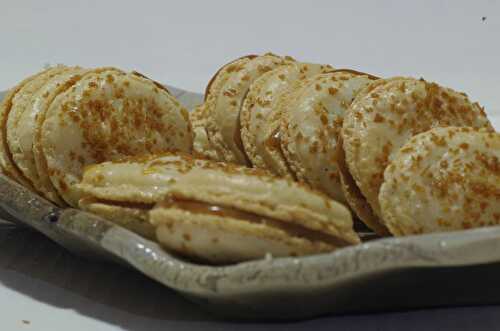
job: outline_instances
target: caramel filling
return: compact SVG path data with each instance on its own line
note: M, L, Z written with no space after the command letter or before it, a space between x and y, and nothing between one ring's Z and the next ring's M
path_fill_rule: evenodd
M337 247L342 247L350 245L347 241L319 231L314 230L298 225L275 219L270 218L230 207L189 200L171 199L158 204L164 208L176 208L197 214L214 215L222 217L229 217L255 224L260 224L280 229L291 236L308 239L313 242L322 242Z
M234 208L220 205L181 199L171 198L158 204L158 206L164 208L177 208L191 213L198 214L213 215L223 217L230 217L242 221L249 222L255 224L260 224L275 228L280 229L289 235L295 237L307 239L312 242L322 242L337 247L343 247L351 244L344 240L325 233L298 225L244 211ZM96 202L124 208L138 209L146 211L154 207L154 203L146 203L128 202L114 201L102 199L95 199Z

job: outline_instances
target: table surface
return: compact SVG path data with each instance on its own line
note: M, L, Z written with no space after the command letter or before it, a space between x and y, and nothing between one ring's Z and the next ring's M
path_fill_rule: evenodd
M87 66L111 65L127 69L135 69L159 81L193 91L202 91L211 76L222 64L244 54L272 51L279 54L289 54L300 60L331 64L336 67L348 67L382 76L407 75L429 79L465 92L485 106L488 113L500 124L500 84L498 60L500 56L500 1L376 1L235 1L198 1L186 0L174 2L132 1L80 1L2 1L0 12L1 49L0 68L0 92L46 65L60 63ZM291 324L243 324L221 320L204 312L167 289L135 272L121 268L82 260L69 254L40 235L23 230L0 226L0 329L5 330L159 330L174 327L179 330L268 329L304 329L396 330L445 329L497 329L500 307L470 307L328 317Z

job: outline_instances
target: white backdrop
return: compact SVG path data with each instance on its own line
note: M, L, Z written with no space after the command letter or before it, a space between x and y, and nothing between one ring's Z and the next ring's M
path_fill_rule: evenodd
M245 54L271 51L318 63L329 63L337 67L349 67L383 76L402 75L422 76L466 92L474 99L480 101L491 115L500 115L500 1L275 1L249 0L201 1L184 0L170 1L55 1L49 0L13 1L0 0L0 90L4 90L48 63L59 63L95 66L111 65L140 71L156 80L194 91L202 91L210 77L221 65L234 58ZM0 281L1 330L30 329L21 320L30 320L32 329L110 330L127 329L127 325L150 325L160 329L166 322L118 312L113 308L75 296L72 292L13 271L0 269L4 282ZM191 329L197 325L178 322L178 326ZM41 300L49 293L54 300ZM95 314L81 314L88 310L99 312ZM112 323L117 318L121 323ZM66 304L52 304L59 301Z
M350 67L383 76L400 75L422 76L466 92L474 99L479 101L491 112L500 112L500 1L271 1L267 0L237 1L194 1L190 0L164 1L1 1L0 20L1 51L0 62L0 90L6 89L27 75L38 70L46 63L78 64L85 66L112 65L140 71L160 81L194 91L201 91L213 73L227 61L244 54L270 51L294 56L298 59L331 64L337 67Z

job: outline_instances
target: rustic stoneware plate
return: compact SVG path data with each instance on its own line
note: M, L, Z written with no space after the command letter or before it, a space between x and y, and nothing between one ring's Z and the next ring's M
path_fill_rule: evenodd
M0 216L6 220L36 229L76 254L91 258L105 259L128 265L201 305L206 309L229 318L271 319L277 320L306 318L323 314L407 309L411 308L500 303L500 226L452 233L370 240L359 246L344 248L332 253L299 258L272 258L222 267L199 265L185 261L164 251L156 244L94 215L73 209L60 209L0 174ZM172 92L190 109L202 100L202 95L171 88Z

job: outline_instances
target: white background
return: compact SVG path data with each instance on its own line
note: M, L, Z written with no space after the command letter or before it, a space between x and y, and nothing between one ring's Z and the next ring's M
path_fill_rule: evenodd
M234 58L245 54L271 51L281 54L288 54L302 60L331 64L336 67L350 67L382 76L403 75L421 76L464 91L491 111L500 111L500 2L495 0L483 1L247 1L79 1L2 1L0 16L0 35L2 39L0 61L0 89L6 89L24 77L38 70L46 63L61 63L88 66L112 65L128 69L136 69L160 81L194 91L202 91L211 76L221 65Z
M87 66L111 65L127 69L135 69L159 81L194 91L202 91L213 73L223 64L241 55L271 51L280 54L288 54L300 60L331 64L336 67L348 67L382 76L407 75L426 78L463 91L485 106L490 115L500 115L500 1L263 1L138 1L0 1L0 90L5 90L26 76L39 70L46 64L60 63ZM71 325L71 330L113 330L126 327L126 321L140 318L129 313L123 314L120 328L105 318L95 319L75 310L62 308L36 296L23 295L16 287L0 284L0 330L43 330ZM62 300L102 311L104 316L115 315L114 309L78 297L54 285L13 275L24 286L30 285L37 291L51 293ZM28 318L33 324L27 325L20 322ZM4 276L14 272L0 269Z

